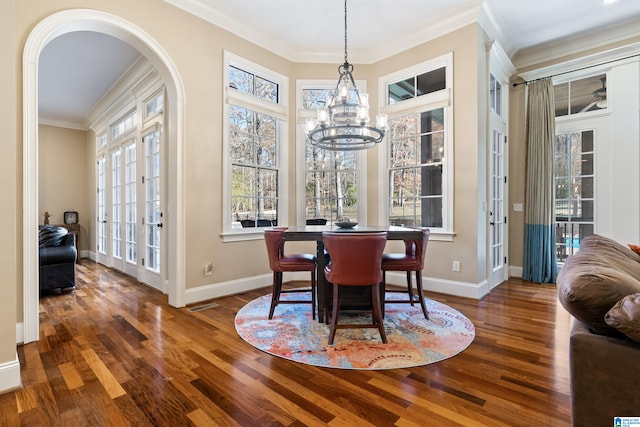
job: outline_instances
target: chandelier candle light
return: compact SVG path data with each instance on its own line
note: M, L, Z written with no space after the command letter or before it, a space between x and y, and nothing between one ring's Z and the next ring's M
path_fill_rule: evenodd
M317 119L309 118L306 122L306 135L311 144L327 150L344 151L367 149L382 141L387 127L387 114L377 114L375 127L370 125L368 94L359 92L352 75L353 67L348 61L347 56L347 0L345 0L344 12L345 30L345 42L344 63L338 67L339 77L336 88L326 101L325 107L317 111Z

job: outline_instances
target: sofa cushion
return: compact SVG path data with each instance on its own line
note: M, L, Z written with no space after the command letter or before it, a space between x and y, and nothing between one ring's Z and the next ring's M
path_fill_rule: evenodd
M609 310L605 316L605 323L621 332L628 337L635 341L640 342L640 293L635 293L637 294L628 295L624 297L619 301Z
M557 278L558 297L563 307L577 319L584 323L595 333L614 336L620 336L621 332L605 323L605 315L616 303L626 296L640 292L640 257L627 247L608 238L598 235L591 235L582 240L579 251L568 258L565 262Z
M65 238L69 231L63 227L51 226L45 226L39 226L39 248L47 247L51 247L60 246L63 242Z

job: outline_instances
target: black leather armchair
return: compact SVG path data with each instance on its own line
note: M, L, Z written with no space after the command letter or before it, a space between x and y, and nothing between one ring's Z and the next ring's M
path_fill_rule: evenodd
M45 291L53 289L57 289L66 290L75 288L75 265L77 258L77 249L75 245L75 235L70 233L63 227L47 226L39 226L39 287L40 291Z

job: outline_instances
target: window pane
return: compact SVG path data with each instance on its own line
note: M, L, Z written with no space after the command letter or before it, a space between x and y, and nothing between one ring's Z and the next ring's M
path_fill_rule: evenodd
M411 78L395 83L388 85L388 104L393 104L397 102L413 98L416 96L416 90L415 77L411 77Z
M323 108L326 104L326 100L330 93L330 90L326 89L303 89L303 109L318 109Z
M446 68L443 67L439 69L428 72L417 76L417 96L419 96L441 90L446 87Z
M234 67L230 66L229 69L229 85L234 88L242 92L252 94L254 93L254 75Z
M256 76L255 80L256 82L255 95L260 98L268 100L277 103L278 101L278 85L271 81Z

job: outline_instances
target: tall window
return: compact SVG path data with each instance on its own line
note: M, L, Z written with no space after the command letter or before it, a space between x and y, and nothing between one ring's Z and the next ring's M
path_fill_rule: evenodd
M431 227L432 232L452 234L453 230L453 185L452 172L453 168L451 135L452 121L452 55L449 54L382 78L385 106L381 110L389 115L389 129L386 139L388 150L386 161L387 214L389 224L395 225Z
M362 154L356 151L332 151L319 148L304 141L305 156L304 163L304 207L303 220L308 223L313 224L319 221L331 224L341 218L348 218L354 221L364 221L364 208L359 202L362 187L361 183L362 175ZM302 102L300 115L305 117L315 115L317 110L325 105L326 100L335 87L333 82L324 85L319 83L301 82L298 95ZM355 98L355 91L350 95Z
M281 222L285 209L280 209L279 204L284 190L282 169L283 157L284 123L288 114L283 101L286 97L281 88L286 87L285 78L256 65L225 52L226 64L226 90L227 96L226 115L227 119L226 144L227 164L226 202L225 231L244 229L248 230L275 225Z
M594 232L594 130L584 130L557 134L555 142L555 197L556 239L557 255L558 261L563 261L577 250L582 239Z

